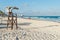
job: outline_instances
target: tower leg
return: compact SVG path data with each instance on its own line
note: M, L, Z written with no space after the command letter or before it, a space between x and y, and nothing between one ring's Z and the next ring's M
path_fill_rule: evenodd
M7 29L8 29L9 21L9 17L8 15L7 25Z
M13 13L12 15L12 19L11 26L11 31L13 28Z
M17 13L16 16L16 29L18 29L17 22Z
M17 22L16 24L16 29L18 29Z
M11 23L11 31L13 28L13 23Z
M7 22L7 30L8 28L9 22L8 24Z

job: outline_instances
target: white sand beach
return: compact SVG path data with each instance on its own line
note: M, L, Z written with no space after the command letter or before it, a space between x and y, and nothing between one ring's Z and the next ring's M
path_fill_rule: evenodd
M28 19L18 18L18 27L17 31L14 25L14 29L12 31L10 27L7 31L7 28L0 28L0 40L18 40L16 39L23 40L60 40L60 23L51 21L37 20ZM7 18L2 19L5 20L7 20ZM4 23L6 23L6 21L1 22ZM1 26L1 25L0 24L0 26ZM6 27L7 27L7 26L6 25Z

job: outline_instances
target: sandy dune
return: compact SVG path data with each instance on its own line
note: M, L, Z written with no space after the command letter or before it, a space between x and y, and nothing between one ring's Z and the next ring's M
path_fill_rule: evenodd
M39 20L26 19L18 18L18 27L20 27L16 30L14 25L14 29L12 31L9 27L8 31L6 28L1 28L0 31L0 40L19 40L17 39L22 40L60 40L60 23L56 22L49 21ZM5 20L7 20L7 18L2 19ZM6 21L1 22L4 23L6 23ZM5 26L6 26L6 25L5 24Z

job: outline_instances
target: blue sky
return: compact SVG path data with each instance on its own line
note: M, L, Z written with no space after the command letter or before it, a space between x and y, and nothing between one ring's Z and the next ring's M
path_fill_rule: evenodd
M16 13L26 15L33 16L31 15L36 16L60 16L60 0L0 0L0 10L6 11L4 10L6 10L5 7L10 6L15 6L19 8L19 10L15 12L18 12Z

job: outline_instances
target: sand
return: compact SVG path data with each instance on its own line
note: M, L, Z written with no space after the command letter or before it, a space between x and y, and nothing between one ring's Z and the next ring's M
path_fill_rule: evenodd
M41 20L36 20L28 19L18 18L18 27L19 27L16 31L16 28L14 24L14 29L12 31L9 27L8 30L5 28L0 28L0 40L60 40L60 23L51 21ZM7 18L4 18L2 23L6 23ZM7 27L6 24L5 27ZM5 20L5 21L4 22L4 20Z

